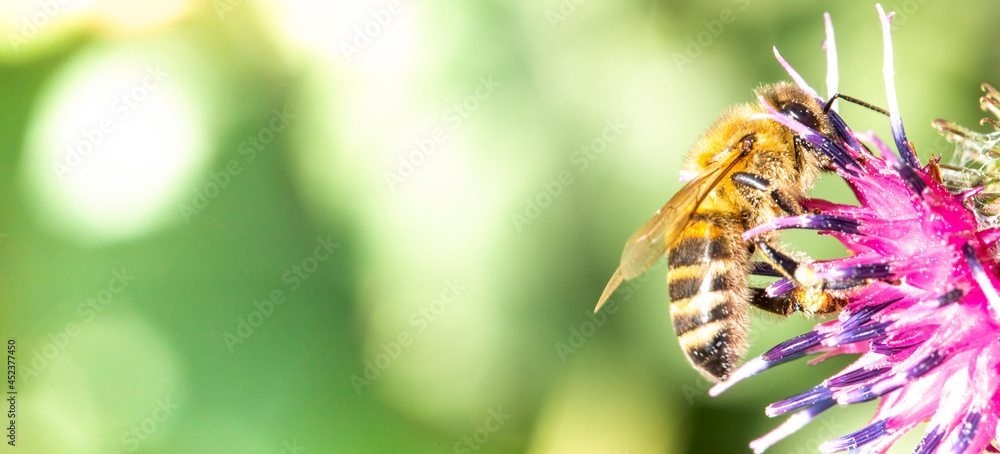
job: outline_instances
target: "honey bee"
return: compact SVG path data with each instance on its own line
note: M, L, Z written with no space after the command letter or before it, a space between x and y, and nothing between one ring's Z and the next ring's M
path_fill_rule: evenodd
M822 170L831 166L830 160L789 128L771 119L751 119L756 114L768 112L763 104L743 104L730 109L696 142L684 169L695 176L626 242L619 267L604 290L595 312L623 281L640 275L664 255L668 255L668 276L671 320L680 345L690 363L705 376L716 381L728 379L745 352L749 305L786 317L796 310L812 315L840 310L846 302L820 287L808 266L801 266L773 246L778 238L778 231L763 233L750 242L743 241L742 232L770 221L779 216L805 214L800 202ZM770 106L830 138L838 137L825 106L800 87L785 82L759 88L755 94ZM800 284L798 289L777 297L768 297L763 289L749 287L748 276L756 268L758 274L781 275ZM767 266L750 262L755 251L759 251Z

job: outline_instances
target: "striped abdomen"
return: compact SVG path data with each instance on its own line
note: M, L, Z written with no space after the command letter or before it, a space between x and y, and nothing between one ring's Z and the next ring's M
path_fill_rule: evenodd
M748 322L747 307L748 292L746 279L748 255L745 244L740 237L741 230L737 216L713 211L698 211L669 250L668 284L671 302L670 311L674 329L682 349L694 367L717 380L725 380L735 368L745 350L745 336Z

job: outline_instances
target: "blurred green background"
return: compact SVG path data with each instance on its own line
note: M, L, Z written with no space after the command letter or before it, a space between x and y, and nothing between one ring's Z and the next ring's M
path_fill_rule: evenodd
M483 1L412 0L319 2L292 0L143 1L9 0L0 3L0 125L0 214L0 335L17 344L17 448L27 453L177 452L738 453L781 422L763 416L764 405L807 389L846 364L846 359L786 365L710 399L705 381L688 366L671 330L663 265L618 292L608 310L590 315L628 236L679 188L678 169L688 148L728 105L752 101L755 86L788 78L771 54L775 45L811 84L825 94L822 12L832 13L840 57L841 91L885 107L880 30L873 2ZM948 149L929 125L938 116L972 125L980 116L976 103L980 82L998 83L998 4L911 0L884 4L899 13L893 32L901 112L922 160ZM833 410L768 452L815 452L818 442L855 431L871 416L873 405ZM813 321L756 316L751 356L808 328ZM819 259L843 253L831 240L802 234L785 238L793 247ZM887 131L886 118L844 103L840 113L858 130ZM840 201L853 200L843 184L827 175L815 194ZM899 452L916 444L909 436Z

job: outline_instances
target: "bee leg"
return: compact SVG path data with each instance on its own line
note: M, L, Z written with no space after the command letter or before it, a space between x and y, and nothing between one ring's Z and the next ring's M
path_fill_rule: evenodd
M794 305L797 310L809 315L814 315L825 314L839 311L847 305L847 300L836 296L829 292L821 290L805 289L796 289L787 293L790 299L794 300Z
M778 189L771 189L771 183L765 178L756 174L745 172L736 172L731 174L730 178L735 184L764 192L770 192L771 198L782 210L791 215L805 214L805 211L797 201L786 193Z
M799 288L808 289L822 289L825 285L824 281L815 276L815 272L807 266L802 266L794 259L782 253L760 238L754 240L757 250L760 251L763 259L773 270L778 272L782 276L794 282Z
M767 295L765 290L760 288L751 288L751 295L750 304L765 311L788 317L794 312L799 311L809 315L819 315L838 311L847 305L847 300L836 297L828 292L815 290L795 289L784 294L773 297Z
M797 308L794 301L790 298L788 293L774 297L768 296L763 288L751 288L751 293L750 304L765 311L786 317L790 316Z
M795 283L798 288L776 297L769 297L763 289L752 288L751 304L766 311L787 316L796 310L809 314L822 314L836 311L846 306L846 300L834 296L825 290L829 284L817 277L815 272L808 266L799 264L796 260L780 252L766 241L758 238L752 243L760 252L765 262L755 262L751 271L754 274L784 277ZM735 184L764 192L769 192L773 201L784 211L790 215L804 214L805 210L796 200L780 189L771 189L770 181L759 175L746 172L734 172L730 178ZM833 284L837 288L847 288L858 285L852 282L840 286Z
M806 210L801 205L785 192L778 189L771 190L771 197L781 209L790 215L798 215L805 214Z
M809 267L801 264L770 246L767 242L760 240L755 242L771 270L792 281L796 284L797 288L777 297L768 297L764 294L758 295L757 289L753 289L754 293L751 299L751 304L774 313L790 315L790 311L800 311L810 315L834 312L843 308L848 303L845 299L834 296L829 290L845 290L865 285L866 281L855 279L830 282L825 281L815 276L815 272ZM764 267L755 264L755 269ZM779 301L769 301L777 298Z
M757 261L751 262L750 274L761 276L774 277L785 277L782 273L774 269L769 263L765 262ZM755 245L751 250L751 254L756 247ZM749 243L752 245L754 243Z

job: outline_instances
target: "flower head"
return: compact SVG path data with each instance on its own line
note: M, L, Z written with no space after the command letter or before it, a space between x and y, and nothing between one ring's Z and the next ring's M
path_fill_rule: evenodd
M892 133L898 155L874 135L852 132L834 111L830 113L842 140L828 138L775 111L767 116L790 127L829 156L858 199L858 207L811 198L804 203L814 214L782 218L744 233L745 239L773 229L806 228L834 236L853 253L849 257L810 264L822 279L841 291L850 302L837 318L781 344L750 362L710 392L715 396L737 382L777 365L813 354L822 354L815 362L841 354L860 355L851 365L807 391L766 407L769 417L796 412L775 430L750 444L759 453L798 429L829 408L880 399L880 405L869 426L821 445L821 451L884 452L905 433L926 421L925 435L915 452L982 452L993 441L1000 415L1000 295L997 291L1000 269L995 249L1000 232L995 226L1000 204L983 193L983 181L1000 182L996 174L983 180L952 180L951 187L961 186L962 193L954 194L941 178L936 161L921 167L903 129L894 91L889 16L878 6L885 46L884 70ZM777 295L794 287L789 281L778 281L767 290ZM960 135L968 143L988 136L996 144L998 136ZM806 83L779 57L799 85ZM879 155L871 154L860 142L872 143ZM832 54L832 34L828 26L828 55ZM982 207L999 205L993 214Z

